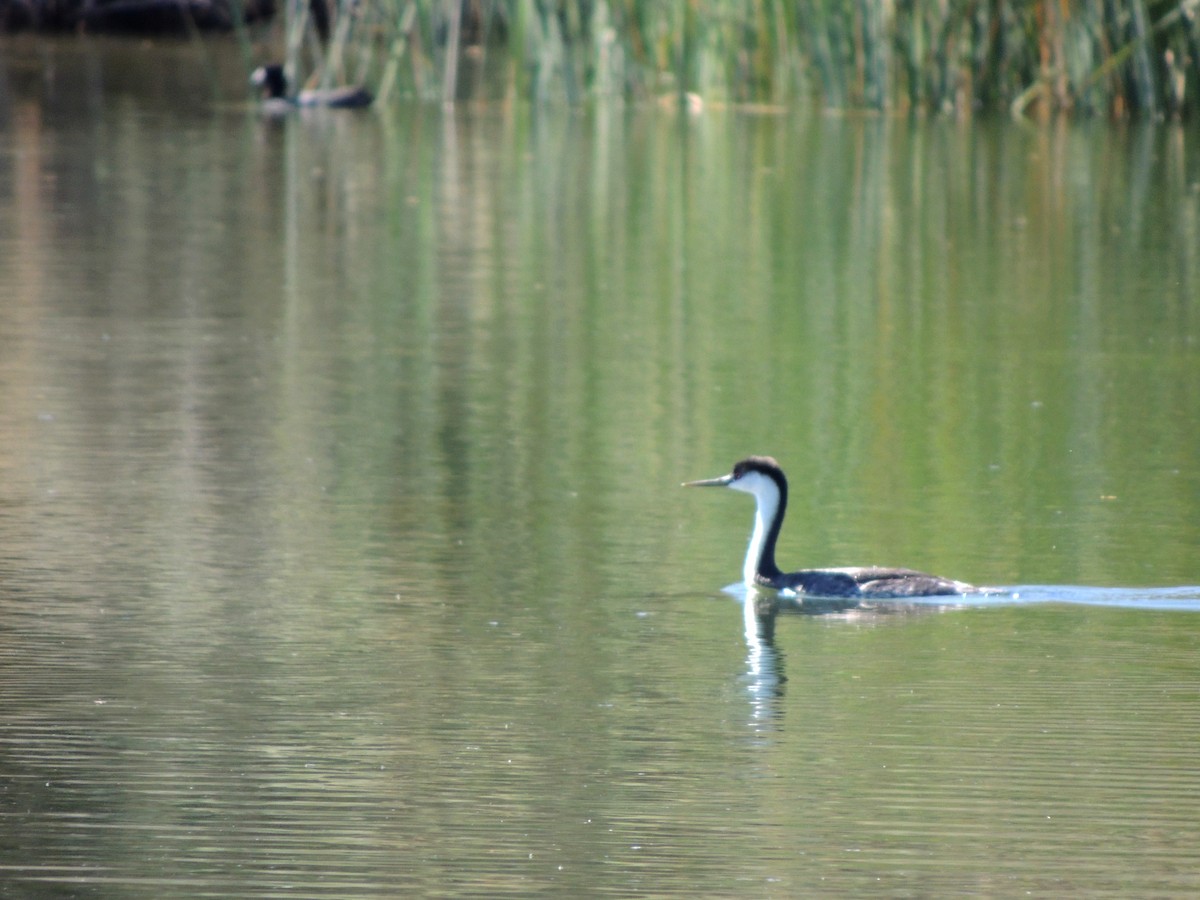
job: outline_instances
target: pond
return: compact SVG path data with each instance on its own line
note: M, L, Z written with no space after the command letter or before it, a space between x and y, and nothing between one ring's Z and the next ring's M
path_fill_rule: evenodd
M979 121L626 108L426 107L268 117L241 101L238 57L209 46L226 99L214 101L194 49L73 39L4 44L0 84L0 881L13 896L914 895L1188 895L1200 890L1200 766L1200 153L1196 131L1174 124ZM737 493L679 489L754 452L778 457L792 483L781 565L903 564L997 589L980 599L844 609L789 603L780 611L736 588L754 504Z

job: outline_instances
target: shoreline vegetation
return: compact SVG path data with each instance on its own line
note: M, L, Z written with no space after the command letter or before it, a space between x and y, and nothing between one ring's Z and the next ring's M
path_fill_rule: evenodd
M714 0L278 0L40 0L0 0L0 33L26 30L198 35L202 31L230 31L248 49L251 30L266 24L295 82L312 85L373 84L381 102L398 96L446 102L500 98L576 104L599 100L661 101L694 111L707 104L772 109L811 103L831 109L966 115L1005 113L1036 117L1064 111L1079 116L1195 117L1200 106L1200 0Z

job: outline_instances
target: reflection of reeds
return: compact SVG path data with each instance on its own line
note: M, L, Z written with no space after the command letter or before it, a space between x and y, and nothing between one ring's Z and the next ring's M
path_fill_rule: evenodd
M702 97L708 102L776 103L786 98L814 97L827 107L956 111L984 110L1173 113L1196 109L1200 68L1200 0L725 0L327 0L333 25L320 37L310 9L322 0L286 0L288 61L325 82L368 77L384 97L397 93L446 101L480 95L575 102L598 97ZM463 65L468 56L483 78L464 79Z

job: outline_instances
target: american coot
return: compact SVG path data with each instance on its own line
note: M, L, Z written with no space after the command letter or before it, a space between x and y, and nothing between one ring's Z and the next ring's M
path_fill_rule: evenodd
M283 66L274 64L257 68L251 75L251 84L261 89L265 105L280 108L288 106L346 108L362 108L371 105L374 96L363 86L352 86L318 90L303 90L293 96L289 96Z
M952 595L977 593L978 589L962 582L908 569L871 566L802 570L790 573L783 573L775 564L775 548L787 506L787 480L777 462L769 457L753 456L737 462L731 473L717 478L684 483L689 487L727 487L754 495L757 503L755 525L744 563L743 577L745 584L818 596L875 598Z

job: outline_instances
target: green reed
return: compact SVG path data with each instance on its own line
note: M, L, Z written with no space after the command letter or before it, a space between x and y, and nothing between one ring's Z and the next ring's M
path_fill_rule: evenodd
M626 0L333 0L334 26L326 40L316 37L309 0L286 0L288 62L325 83L353 76L374 82L384 99L397 95L444 101L517 98L574 104L603 98L687 103L771 103L810 101L832 108L950 112L991 111L1171 114L1195 112L1200 102L1200 0Z

